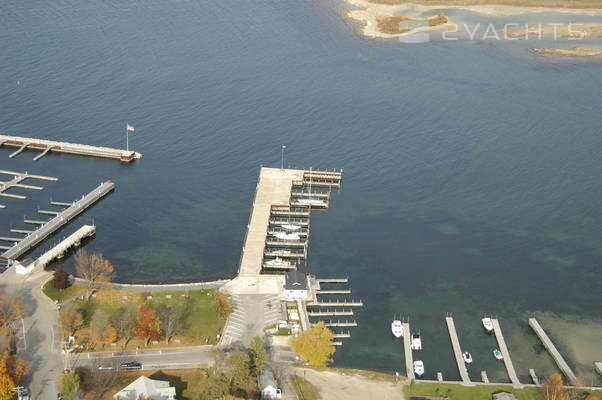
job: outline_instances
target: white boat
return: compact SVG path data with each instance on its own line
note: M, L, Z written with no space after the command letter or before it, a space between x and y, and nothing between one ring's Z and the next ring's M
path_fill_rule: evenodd
M403 337L403 329L402 322L399 320L393 320L392 324L391 325L392 334L397 338L399 338Z
M487 332L491 332L494 330L493 325L491 318L487 317L486 317L482 319L482 323L484 328Z
M421 341L421 337L419 333L413 333L411 337L411 349L414 350L418 351L422 349Z
M500 350L496 349L494 349L493 352L494 357L498 360L503 360L503 356Z
M309 198L305 199L298 199L297 202L303 205L314 206L319 206L324 207L327 205L325 201L324 200Z
M289 231L296 231L302 228L301 227L301 226L288 223L289 224L282 225L282 228Z
M278 257L275 257L277 258L265 262L266 265L279 266L291 266L292 264L292 262L286 261Z
M468 352L466 352L462 354L463 359L466 364L471 364L473 360L471 354Z
M298 234L292 233L282 232L278 232L273 235L273 236L279 239L284 240L300 240L300 236Z
M273 250L269 252L275 255L289 255L293 253L289 250Z
M421 377L424 373L424 364L421 360L415 360L413 364L415 376Z

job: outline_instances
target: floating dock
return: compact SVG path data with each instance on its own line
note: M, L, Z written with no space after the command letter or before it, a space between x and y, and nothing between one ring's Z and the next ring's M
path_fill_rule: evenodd
M528 318L529 325L539 338L544 346L552 357L556 363L558 367L568 380L571 384L577 386L578 384L577 378L562 356L556 348L543 329L535 318Z
M404 349L406 369L406 375L410 382L415 381L415 376L413 368L413 357L411 347L411 338L410 327L409 322L402 323L403 335Z
M75 232L38 258L35 263L36 267L40 266L43 268L47 266L52 260L63 257L64 253L68 251L72 247L80 246L81 240L92 236L95 234L96 230L95 226L91 225L84 225Z
M484 371L481 371L481 378L483 383L489 383L489 381L486 371L482 370Z
M529 369L529 374L533 383L533 384L538 385L540 384L539 379L535 373L534 369Z
M58 215L49 221L44 221L40 228L31 233L1 255L0 257L8 259L17 259L24 254L33 248L47 237L76 217L83 212L89 207L104 197L114 189L115 184L110 181L106 181L64 210Z
M50 151L54 152L70 154L120 160L126 163L141 159L143 155L132 150L125 150L103 147L78 144L41 139L4 135L0 135L0 146L4 145L18 148L18 150L11 154L10 158L14 157L26 149L31 149L43 152L34 158L35 161L39 160L41 157Z
M594 363L596 371L602 376L602 362L596 362Z
M339 310L341 311L334 310L330 311L326 310L328 311L308 311L307 314L310 317L314 317L335 316L353 316L354 314L353 310Z
M510 380L515 388L523 388L517 376L508 351L501 329L499 322L496 318L491 318L497 342L498 342L499 349L502 354L504 363Z
M472 384L471 380L470 380L466 366L462 356L462 352L458 338L453 319L451 316L446 316L446 321L455 357L460 375L462 380L462 384L467 386Z
M26 196L6 193L6 191L12 188L18 188L43 191L43 187L23 184L21 182L27 179L33 179L51 181L58 181L58 178L51 177L31 174L5 170L0 170L0 174L7 175L11 175L14 177L11 181L0 182L0 197L5 197L23 200L27 198ZM5 208L5 205L0 205L0 208Z

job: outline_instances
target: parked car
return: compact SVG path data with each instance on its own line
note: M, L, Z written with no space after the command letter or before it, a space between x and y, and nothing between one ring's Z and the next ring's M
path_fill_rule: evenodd
M102 365L98 366L98 370L112 370L114 369L113 365L109 364L100 364Z
M123 370L140 370L142 369L142 365L140 362L130 361L132 362L121 363L120 365L120 369Z

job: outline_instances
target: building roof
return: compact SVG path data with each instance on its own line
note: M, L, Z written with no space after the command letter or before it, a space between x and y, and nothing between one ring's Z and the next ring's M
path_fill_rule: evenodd
M115 399L126 400L134 400L138 398L138 396L145 397L150 397L154 400L168 400L175 399L176 391L174 387L170 387L168 381L153 380L145 376L141 376L113 396Z
M259 386L262 391L270 386L275 389L277 388L277 384L275 379L273 373L268 369L258 376L258 380Z
M506 392L499 392L501 393L497 393L493 394L493 400L517 400L515 396L513 394Z
M291 290L308 290L307 279L305 273L298 271L291 271L286 274L285 281L284 289Z

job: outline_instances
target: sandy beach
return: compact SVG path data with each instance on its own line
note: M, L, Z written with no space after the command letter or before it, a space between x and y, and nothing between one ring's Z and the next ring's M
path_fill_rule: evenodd
M559 49L539 48L533 49L536 53L550 55L556 55L568 57L593 57L602 56L602 48L590 47L582 47L577 46L569 48L563 49Z
M602 38L602 24L598 24L588 23L589 24L575 25L570 25L566 24L558 25L534 25L527 27L520 27L506 30L506 32L509 37L517 37L521 38L529 36L532 37L552 37L563 38L586 39Z
M387 17L401 16L413 19L424 19L423 14L435 12L440 13L449 10L465 10L493 17L509 16L533 13L558 13L591 16L602 16L602 8L567 8L534 6L526 6L491 4L469 4L463 5L456 2L442 4L434 2L426 4L420 4L394 0L385 2L377 2L366 0L346 0L348 4L352 5L355 9L350 10L346 13L346 17L362 23L361 32L364 36L375 38L396 38L399 34L383 32L379 27L378 20ZM602 24L587 24L592 32L602 29ZM431 30L443 29L445 25L430 28ZM579 4L589 5L589 2L580 3L574 2L575 7ZM540 2L533 2L533 4L543 4Z

